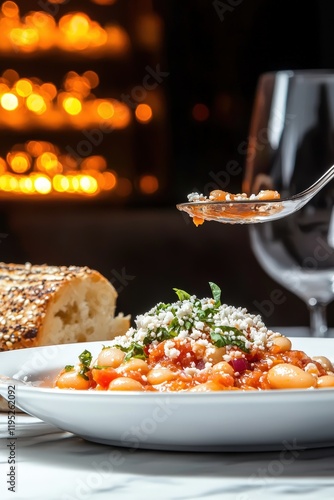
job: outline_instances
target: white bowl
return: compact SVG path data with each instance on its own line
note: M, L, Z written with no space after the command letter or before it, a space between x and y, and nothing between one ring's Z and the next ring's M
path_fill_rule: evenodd
M94 357L101 351L102 342L95 342L25 349L0 353L0 375L27 380L28 384L15 383L15 404L24 411L60 428L94 442L133 448L192 451L255 451L300 449L334 445L334 389L324 389L261 391L227 391L207 393L194 393L184 392L172 393L85 391L65 390L37 386L41 380L51 380L65 365L76 363L78 355L87 348ZM324 355L334 360L334 339L293 338L293 348L303 350L309 355ZM0 385L0 394L8 399L12 381L3 381Z

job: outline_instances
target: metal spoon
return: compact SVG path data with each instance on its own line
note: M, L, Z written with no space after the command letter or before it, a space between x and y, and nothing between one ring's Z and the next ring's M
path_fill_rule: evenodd
M233 224L251 224L271 221L286 217L299 210L313 198L326 184L334 178L334 164L329 170L318 179L315 183L305 190L289 198L285 198L272 200L252 200L214 201L209 200L183 203L176 205L177 209L185 212L195 219L199 224L205 220Z

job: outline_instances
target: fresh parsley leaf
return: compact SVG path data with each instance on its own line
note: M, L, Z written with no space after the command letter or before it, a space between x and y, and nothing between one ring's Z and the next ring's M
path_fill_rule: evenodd
M178 317L174 317L172 321L168 325L170 329L177 329L180 325L179 326L179 321Z
M88 350L84 350L79 356L79 359L81 363L81 369L80 367L79 375L83 377L85 380L89 380L89 377L85 374L89 371L91 362L92 362L92 355Z
M173 338L177 336L178 332L173 329L168 330L165 328L162 327L157 330L156 336L159 341L162 341L167 340Z
M86 374L89 370L90 369L86 366L82 365L82 366L78 374L83 378L86 380L89 380L89 378Z
M175 288L173 288L173 289L178 297L180 301L187 300L192 296L188 293L182 290Z
M212 293L214 299L217 307L221 305L221 290L215 283L211 282L209 282L209 283Z
M212 316L212 310L213 309L209 308L205 310L199 309L197 315L199 320L202 321L207 322L210 315Z
M132 342L129 347L125 347L118 345L114 346L116 347L123 351L127 353L124 359L126 361L130 360L132 358L146 359L147 357L143 346L135 342Z
M87 350L85 350L79 355L79 359L82 365L86 367L89 367L92 361L92 354Z
M157 304L156 309L158 311L165 310L171 305L169 304L164 303L160 302L162 303Z
M146 346L152 343L153 342L153 338L149 335L147 335L143 340L143 344Z
M66 373L67 372L72 371L74 369L74 365L66 365L64 368Z
M240 348L244 352L248 353L249 349L245 345L245 341L237 337L243 336L242 332L236 328L228 326L220 326L219 328L225 332L233 332L233 336L226 333L220 333L213 331L210 332L210 336L213 343L216 347L224 347L228 345L234 345Z

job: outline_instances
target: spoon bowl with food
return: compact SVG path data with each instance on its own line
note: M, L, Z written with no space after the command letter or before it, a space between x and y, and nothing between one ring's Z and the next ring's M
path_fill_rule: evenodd
M281 198L278 191L270 190L262 190L257 194L248 195L244 193L238 194L233 194L220 190L211 191L209 197L196 193L191 193L188 197L188 202L176 205L178 209L187 213L193 218L193 221L196 226L201 225L205 220L233 224L250 224L273 221L289 216L304 206L329 182L333 179L334 175L334 164L313 184L310 187L299 193L287 198Z

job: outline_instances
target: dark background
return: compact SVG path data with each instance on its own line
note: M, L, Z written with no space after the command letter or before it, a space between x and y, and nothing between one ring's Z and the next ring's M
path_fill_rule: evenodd
M26 203L0 200L0 259L7 262L21 262L86 265L96 268L112 281L119 294L118 309L134 316L145 311L159 301L174 300L172 288L177 287L201 295L209 294L208 280L221 285L225 302L246 307L252 312L260 312L269 325L308 325L308 311L302 301L270 279L259 266L250 249L247 227L207 223L197 229L189 219L176 210L175 204L186 200L186 195L194 190L202 191L202 187L224 181L227 190L235 192L241 189L249 124L258 76L263 72L284 69L333 68L334 48L332 27L334 19L334 6L331 0L306 1L254 0L216 2L209 0L158 0L151 2L136 0L119 1L108 7L73 1L61 7L61 14L79 7L101 23L106 19L117 19L131 34L139 7L144 4L161 18L162 43L155 52L145 51L134 43L131 56L119 61L87 61L69 56L0 58L0 72L12 66L22 74L60 82L63 74L74 67L78 72L95 67L101 76L100 92L117 97L142 82L146 66L159 67L169 74L160 87L164 108L162 121L147 126L145 132L139 127L126 134L113 134L104 145L121 162L127 148L134 152L133 177L146 169L149 157L151 171L161 177L161 190L151 198L135 193L127 200L112 199L109 204L91 201L84 203ZM13 132L2 130L1 149L19 139ZM194 119L194 106L199 103L205 106L206 116L202 121ZM59 131L56 138L58 142L72 140L69 132ZM237 175L225 175L231 163L239 167ZM20 2L22 10L36 8L36 2ZM329 324L334 327L334 309L329 306Z

